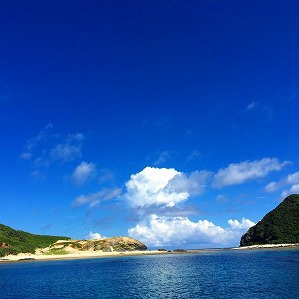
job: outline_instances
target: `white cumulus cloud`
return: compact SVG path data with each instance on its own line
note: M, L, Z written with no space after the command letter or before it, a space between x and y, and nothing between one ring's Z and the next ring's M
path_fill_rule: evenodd
M125 185L127 190L123 197L134 207L145 207L153 205L172 207L179 203L184 201L192 195L199 195L204 189L206 180L210 177L210 173L205 171L197 171L188 175L180 172L172 168L160 168L146 167L141 172L132 175L129 181Z
M80 185L84 184L87 180L94 176L96 172L96 165L93 163L88 163L84 161L83 161L76 167L72 175L72 179L76 184Z
M250 161L245 161L238 164L232 163L227 167L219 170L214 177L213 187L219 188L231 185L240 184L246 181L261 178L267 176L270 172L274 171L278 171L282 169L286 165L290 162L286 161L280 162L277 158L264 158L260 160Z
M107 238L103 236L99 233L94 233L90 231L86 238L86 239L91 240L97 240L104 239Z
M233 219L228 220L228 224L232 227L230 228L237 229L242 229L246 230L251 227L255 225L255 223L250 220L243 217L240 223L238 220L231 220Z
M240 222L236 220L228 220L229 228L224 228L217 226L213 223L206 220L200 220L197 222L193 222L188 219L188 217L171 217L151 215L146 223L138 224L134 227L129 229L128 232L129 236L142 241L147 245L155 247L162 246L184 246L193 244L199 246L226 246L229 244L234 246L238 245L240 238L254 222L244 218Z

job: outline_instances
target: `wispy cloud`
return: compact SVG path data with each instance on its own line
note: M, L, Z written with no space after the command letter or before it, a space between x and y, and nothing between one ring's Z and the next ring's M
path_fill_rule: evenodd
M20 154L20 158L24 160L30 160L32 157L32 153L28 152L24 152Z
M33 150L38 144L47 142L50 138L51 139L53 134L52 131L54 127L52 123L49 123L35 136L28 139L26 143L26 150L29 152Z
M184 216L184 217L189 216L208 214L207 212L201 211L196 205L188 204L184 204L186 205L166 206L159 206L153 205L145 207L143 206L133 207L130 211L128 218L127 217L128 221L139 221L153 214L161 216L175 217Z
M289 195L295 193L299 193L299 172L295 172L290 174L286 177L276 182L270 182L270 183L266 185L265 190L268 192L274 192L280 189L280 190L283 189L281 193L281 197L284 198Z
M48 167L54 162L64 163L69 162L81 157L82 146L84 138L83 134L79 133L64 135L58 134L54 132L54 126L50 123L43 128L37 135L27 140L24 151L20 154L20 158L24 160L31 160L34 167Z
M108 169L101 169L98 171L99 177L99 182L102 183L109 181L112 181L113 180L115 175L114 175L113 171L112 171Z
M80 185L84 184L88 180L96 175L96 165L93 163L88 163L84 161L83 161L76 167L72 175L72 180L73 180L75 184Z
M154 161L153 165L155 166L159 166L164 164L170 160L175 156L175 153L173 151L167 150L165 151L164 151L158 154L158 158Z
M250 111L255 109L256 107L257 109L258 103L254 101L250 103L249 103L247 107L247 110Z
M271 121L273 116L273 111L271 107L267 104L263 104L255 101L252 101L252 102L248 104L246 110L249 112L254 112L258 113L262 115L267 119L265 120Z
M101 201L105 201L110 200L116 198L121 195L122 190L119 188L115 188L113 189L103 189L98 192L89 194L87 195L81 195L76 198L72 203L73 207L76 207L88 204L88 208L93 208L98 205Z
M58 144L57 144L50 150L50 154L49 157L54 161L68 162L81 157L81 154L82 142L84 138L82 134L76 133L78 134L72 134L68 135L66 139L62 142Z
M217 188L221 188L225 186L240 184L244 183L246 181L261 178L267 176L270 172L275 171L279 171L290 162L286 161L281 162L276 158L263 158L263 159L250 162L251 161L245 161L238 164L232 163L227 167L219 170L214 177L213 186Z
M186 160L187 162L199 160L201 157L202 159L202 155L198 150L194 150L194 152L193 150L189 156L188 156Z
M289 189L283 190L282 194L281 195L282 198L284 198L288 196L289 195L294 194L298 194L299 192L299 183L297 184L292 185Z
M229 244L237 245L242 235L247 231L249 227L253 226L256 223L244 218L241 221L229 219L228 222L229 227L224 228L217 226L213 223L206 220L200 220L197 222L190 221L188 217L171 217L152 215L143 223L138 224L128 230L128 234L132 237L140 240L150 246L164 246L199 245L204 246L221 245L221 246Z

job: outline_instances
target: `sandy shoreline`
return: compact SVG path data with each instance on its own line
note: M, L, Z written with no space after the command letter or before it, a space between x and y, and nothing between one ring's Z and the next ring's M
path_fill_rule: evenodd
M7 262L30 261L37 261L58 260L78 259L95 258L113 257L134 256L158 255L172 254L195 253L203 250L187 250L182 252L178 251L168 251L150 250L145 251L140 251L108 252L92 252L88 251L72 253L60 255L52 255L23 253L16 255L10 255L0 258L0 262Z
M51 255L23 253L16 255L10 255L0 258L0 262L8 262L32 260L56 260L77 259L94 258L109 257L141 255L142 255L162 254L166 252L161 252L157 250L152 250L154 251L139 251L117 252L90 252L88 251L73 253L59 255L55 254Z
M112 257L135 256L157 255L174 254L194 254L202 252L216 251L225 250L243 250L266 249L299 248L299 242L294 244L272 244L256 245L240 247L231 248L205 249L191 250L177 251L173 250L169 251L149 250L143 251L136 251L114 252L99 252L85 251L79 252L60 255L53 255L37 254L23 253L16 255L10 255L0 258L0 263L12 262L33 261L65 260L78 259L99 258Z
M234 250L240 250L257 249L270 249L287 248L299 248L299 243L293 243L291 244L288 243L284 244L267 244L255 245L247 246L232 248Z

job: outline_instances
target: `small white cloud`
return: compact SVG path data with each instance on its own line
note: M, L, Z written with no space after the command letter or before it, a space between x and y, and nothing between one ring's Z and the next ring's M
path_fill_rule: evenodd
M291 186L287 189L283 190L281 197L284 198L288 196L289 195L294 194L298 194L299 192L299 172L298 172L291 174L287 176L285 184Z
M267 185L266 184L265 190L268 192L273 192L283 188L287 187L287 189L284 189L281 194L281 197L284 198L290 194L299 193L299 172L295 172L295 173L290 174L286 177L276 182L272 182Z
M242 219L241 223L236 220L229 220L230 228L224 228L217 226L213 223L206 220L200 220L197 222L192 222L186 217L168 217L164 216L160 217L156 215L151 215L147 222L136 226L128 230L129 235L134 238L140 240L149 246L184 246L188 245L209 246L227 246L228 244L237 245L239 242L240 238L254 222L247 219Z
M88 163L84 161L80 163L75 169L72 176L72 179L76 184L81 185L85 183L86 181L96 175L96 165L93 163Z
M252 112L254 111L262 115L264 119L268 120L266 121L271 121L273 116L273 111L270 106L266 104L262 104L255 101L252 102L247 105L246 111Z
M37 135L27 140L24 151L19 157L26 160L32 159L35 167L46 167L50 166L52 162L68 162L81 157L81 151L82 145L84 138L83 134L79 133L72 134L66 135L62 135L53 133L54 126L51 124L49 124L41 130Z
M287 161L281 162L276 158L263 158L263 159L250 162L251 161L245 161L238 164L230 163L228 167L219 170L214 177L213 187L220 188L226 186L244 183L246 181L261 178L267 176L270 172L274 171L278 171L282 169L286 165L290 163Z
M158 166L165 163L171 159L174 155L174 153L175 152L171 151L165 150L167 151L164 151L160 153L158 158L157 159L153 164L156 166Z
M287 177L287 183L290 184L295 184L299 183L299 172L294 172L296 173L289 174Z
M288 196L292 194L298 194L299 192L299 184L296 184L292 185L289 189L283 190L283 191L281 195L281 196L283 199Z
M86 238L86 239L91 240L99 240L107 238L103 236L99 233L94 233L90 231Z
M251 227L255 225L255 223L250 220L243 217L240 223L238 220L231 220L233 219L228 220L228 224L232 227L230 228L237 229L242 229L247 230Z
M197 160L201 158L202 156L202 155L199 151L195 150L187 157L186 161L188 162Z
M249 104L248 103L247 110L249 111L255 109L258 105L258 103L254 101L252 102Z
M76 133L74 134L70 134L66 137L68 138L66 139L68 143L77 142L82 142L85 138L83 134L81 133Z
M114 174L111 170L107 169L100 169L99 172L99 182L101 183L109 181L112 181L114 178Z
M271 182L265 186L265 190L268 192L273 192L277 190L280 186L280 183L278 182Z
M99 192L88 194L90 195L81 195L74 200L72 204L75 207L82 206L80 205L88 204L89 208L92 208L98 205L101 201L105 201L113 199L119 197L121 193L121 189L117 188L113 189L105 189L99 191Z
M25 152L20 154L20 158L24 160L28 160L32 158L32 153L28 152Z
M224 203L229 201L229 197L223 194L219 194L218 196L217 194L216 201L219 202Z
M82 147L81 143L76 144L64 143L59 143L61 144L57 144L52 150L51 149L50 156L53 161L58 160L63 162L67 162L72 161L77 158L80 158L81 156L81 147Z
M30 173L31 177L35 179L36 180L42 181L46 178L44 173L38 170L35 170Z
M49 123L35 136L27 140L26 145L26 149L29 153L30 152L33 150L41 143L47 142L50 138L51 140L52 133L53 132L51 132L54 127L53 124Z
M125 184L128 191L124 194L124 198L134 207L139 207L155 205L166 206L171 207L186 200L192 195L200 194L203 190L205 186L205 182L209 176L209 172L194 172L189 175L179 172L172 168L169 169L165 168L157 168L147 167L138 173L131 175L131 179Z

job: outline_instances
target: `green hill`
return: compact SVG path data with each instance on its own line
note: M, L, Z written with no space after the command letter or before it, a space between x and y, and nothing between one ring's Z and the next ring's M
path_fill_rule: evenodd
M299 194L294 194L285 198L283 202L280 204L273 210L264 216L265 217L254 226L249 229L247 233L242 236L240 242L240 246L247 246L261 244L271 244L294 243L299 243Z
M67 240L71 238L65 237L57 236L37 235L26 232L19 230L15 230L10 227L0 224L0 256L4 256L10 254L17 254L22 252L26 252L34 253L36 248L43 248L48 246L58 240Z

